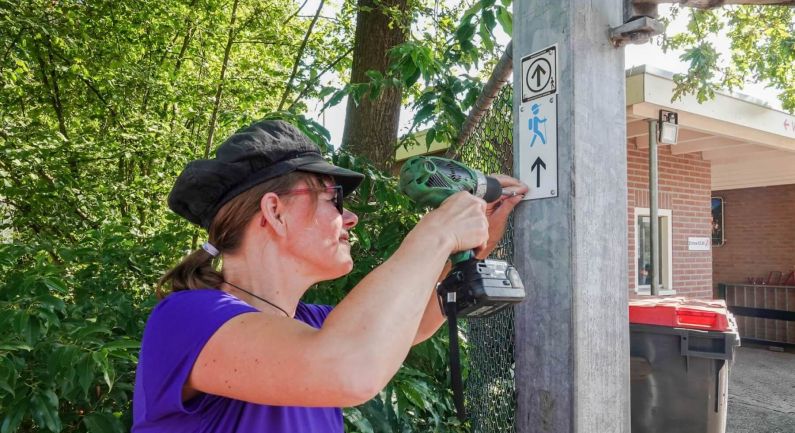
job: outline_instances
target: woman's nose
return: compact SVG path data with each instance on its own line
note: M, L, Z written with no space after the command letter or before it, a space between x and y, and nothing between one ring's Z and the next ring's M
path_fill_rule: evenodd
M358 216L352 212L347 209L343 209L343 226L347 229L354 227L358 222Z

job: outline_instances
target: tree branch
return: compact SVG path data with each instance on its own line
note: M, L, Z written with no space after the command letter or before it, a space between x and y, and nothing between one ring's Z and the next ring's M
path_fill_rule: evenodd
M218 112L220 108L221 98L226 71L235 35L235 25L237 9L240 0L234 0L231 16L227 43L225 49L219 81L216 91L214 105L209 128L208 136L204 151L205 160L209 155L210 150L212 146L216 128Z
M25 224L32 229L37 236L43 231L46 231L56 237L65 237L76 243L76 239L72 233L68 232L64 233L57 227L43 226L30 218L33 213L31 205L27 202L17 203L7 196L3 196L0 202L15 207L22 215L29 217ZM22 184L17 176L9 176L8 179L19 189L24 189ZM48 251L53 259L60 262L60 258L53 252L48 250ZM7 171L9 168L5 161L0 157L0 163Z
M44 231L57 238L62 237L67 239L72 242L77 242L77 238L70 232L63 232L50 226L43 226L39 223L28 217L24 224L28 227L37 235L41 235ZM0 203L11 206L18 210L22 215L30 215L31 211L31 207L26 204L20 204L6 197L0 200ZM61 263L61 259L53 251L47 250L53 259Z
M313 19L310 24L305 35L298 52L295 60L291 74L283 94L279 105L277 111L282 111L283 107L290 92L293 80L295 79L300 62L302 56L309 38L312 32L313 28L319 17L324 4L325 0L321 0Z
M284 21L282 22L282 26L284 26L288 24L292 19L298 15L305 6L307 4L308 0L304 0L304 1L296 11L292 14Z
M185 24L187 27L187 31L183 39L183 42L175 64L174 71L174 77L176 77L177 72L180 70L183 59L195 31L196 25L190 21L189 17L185 19ZM194 0L190 6L191 10L195 5L197 0Z
M322 15L317 18L333 22L338 24L340 22L337 18L324 16L323 17ZM297 17L302 18L310 18L310 16L306 15L300 15Z
M710 9L727 5L762 5L777 6L775 5L791 6L795 5L795 0L679 0L675 2L668 0L641 0L636 3L652 4L671 3L679 3L681 6L702 9Z
M72 203L71 206L78 217L90 226L95 229L99 228L99 224L93 221L80 209L76 203ZM37 166L37 171L41 177L47 180L47 181L53 189L57 189L54 178L44 171L44 170L41 166Z
M113 120L122 130L126 132L126 129L123 123L119 120L118 114L110 103L106 99L91 81L91 80L81 74L77 73L76 75L95 95L109 111ZM55 56L70 66L73 64L71 60L57 52L53 52Z
M278 41L272 41L260 39L248 39L244 40L238 40L233 43L240 44L251 44L272 45L284 46L288 46L291 44Z
M8 57L13 49L17 44L21 36L25 29L23 26L19 31L10 43L4 53L2 62L0 62L0 73L3 71L4 67L7 63Z
M52 105L57 117L59 126L59 130L64 137L68 140L68 133L66 129L64 116L63 113L63 108L61 104L60 97L56 83L51 84L48 75L49 71L40 51L37 46L36 55L41 71L42 80L48 91ZM55 77L53 71L53 80Z
M314 79L309 81L305 84L304 88L294 100L289 107L287 111L291 111L295 106L306 94L310 88L310 86L318 82L321 77L327 72L336 66L339 62L345 58L353 51L353 47L351 47L343 54L336 59L331 63L324 68Z

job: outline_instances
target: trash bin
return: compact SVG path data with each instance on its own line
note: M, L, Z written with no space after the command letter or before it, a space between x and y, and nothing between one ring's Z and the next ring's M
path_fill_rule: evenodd
M682 298L656 298L630 301L629 310L630 325L631 433L724 433L726 428L726 413L728 393L728 375L736 348L740 343L737 327L723 300L707 301Z

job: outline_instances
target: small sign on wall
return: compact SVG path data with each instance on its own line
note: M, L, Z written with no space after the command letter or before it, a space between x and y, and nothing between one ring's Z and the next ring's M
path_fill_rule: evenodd
M711 239L708 237L688 237L688 250L693 251L709 251L711 247Z

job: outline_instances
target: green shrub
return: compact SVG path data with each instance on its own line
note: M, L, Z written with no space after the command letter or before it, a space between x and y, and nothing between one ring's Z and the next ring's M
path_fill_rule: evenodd
M0 328L7 331L0 334L0 411L3 415L0 431L77 431L100 432L128 431L131 423L131 399L138 352L145 319L155 302L151 289L163 260L151 259L158 256L166 258L166 251L156 251L157 246L177 244L175 234L149 239L135 239L126 227L108 225L83 237L79 246L62 245L38 239L26 244L0 244L0 271L4 276L0 288ZM174 257L173 247L167 256Z

